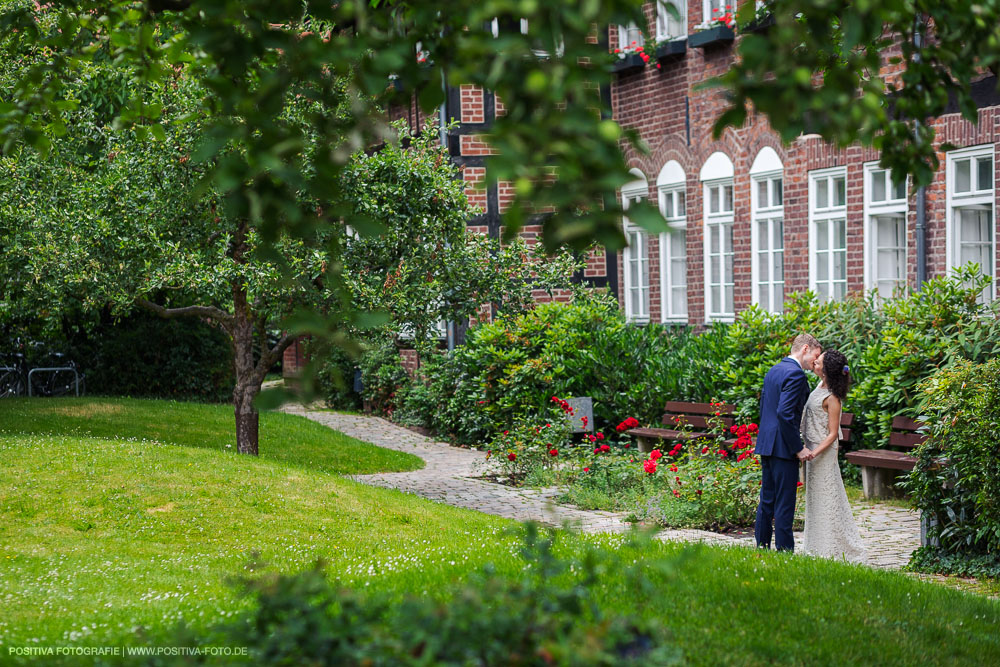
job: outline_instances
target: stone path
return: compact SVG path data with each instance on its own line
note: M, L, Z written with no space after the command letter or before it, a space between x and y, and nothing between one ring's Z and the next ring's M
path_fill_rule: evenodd
M534 520L554 525L570 522L585 532L623 532L631 526L624 521L625 514L605 511L589 511L555 503L553 499L558 493L555 489L540 490L509 487L473 478L483 473L484 453L477 451L458 448L438 442L376 417L306 410L298 405L287 405L285 411L304 416L355 438L389 449L411 453L424 459L426 466L419 471L353 476L355 480L372 485L397 489L451 505L518 520ZM911 510L883 504L856 504L854 510L861 534L869 554L869 566L898 569L907 563L911 552L919 546L919 515ZM753 545L753 534L727 535L692 529L664 529L657 536L664 540L700 541L711 543ZM795 533L796 548L801 549L802 533Z

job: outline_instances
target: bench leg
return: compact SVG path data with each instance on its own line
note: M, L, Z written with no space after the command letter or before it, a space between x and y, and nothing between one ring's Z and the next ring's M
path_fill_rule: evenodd
M646 437L638 436L637 439L637 445L639 452L648 453L652 451L654 447L652 439Z
M867 499L900 497L902 494L895 486L895 481L898 471L893 469L881 468L870 466L862 466L861 470L864 496Z

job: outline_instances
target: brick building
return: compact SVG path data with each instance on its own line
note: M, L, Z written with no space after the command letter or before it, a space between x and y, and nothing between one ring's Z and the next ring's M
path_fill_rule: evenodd
M675 21L654 4L647 4L645 34L657 37L657 56L645 65L635 57L620 61L611 94L614 118L624 126L637 129L652 151L644 157L629 149L627 157L636 180L622 189L623 203L645 198L658 204L671 227L670 234L650 235L624 221L629 244L618 267L619 298L629 318L639 322L685 322L695 325L728 320L753 302L772 312L780 309L785 296L810 289L824 298L841 299L847 294L878 289L881 295L891 296L896 288L918 285L918 226L925 227L922 276L930 278L973 260L991 275L997 276L996 211L997 140L1000 136L1000 101L992 75L973 86L980 108L978 125L966 122L956 111L933 121L939 141L960 147L940 157L942 167L924 193L893 185L890 175L877 167L878 153L856 146L838 151L811 135L784 146L763 117L751 115L743 129L726 131L719 140L712 140L711 127L724 105L719 91L695 89L703 81L724 72L733 60L734 34L724 27L703 31L696 28L725 3L715 0L685 4L675 0L686 23ZM611 47L631 48L643 38L635 26L611 26L609 31ZM918 200L924 197L924 219L919 221ZM995 284L986 299L999 296ZM887 67L884 77L899 75Z
M997 277L997 142L1000 137L1000 104L995 77L986 77L972 87L980 109L976 126L962 119L956 110L933 121L938 141L959 147L940 156L941 168L924 192L894 185L890 174L877 166L877 152L857 146L837 150L808 134L785 146L763 117L751 114L745 126L714 140L710 129L724 106L720 91L695 89L700 83L725 71L734 59L735 33L724 27L702 30L713 10L724 10L725 0L671 0L686 20L677 21L653 2L645 6L647 26L609 26L609 46L632 51L648 35L656 37L656 54L647 64L634 54L619 61L609 92L614 119L625 127L637 129L651 151L643 156L626 146L626 157L636 179L621 190L623 205L643 198L658 203L671 231L653 236L623 219L629 246L621 253L594 252L580 280L615 292L628 319L637 322L685 323L697 326L731 319L751 303L779 312L787 295L811 289L826 300L875 289L886 296L974 260L990 275ZM459 127L444 137L453 160L461 168L469 199L484 212L468 222L470 229L495 236L500 233L500 216L514 197L509 184L500 182L481 189L489 147L480 137L504 107L492 93L472 86L449 89L442 115L459 121ZM426 119L415 104L392 112L418 129ZM522 230L529 242L541 232L539 224ZM987 301L1000 297L995 283L986 295ZM887 67L882 75L890 79L900 73ZM285 358L294 362L294 349ZM538 291L539 302L549 297Z

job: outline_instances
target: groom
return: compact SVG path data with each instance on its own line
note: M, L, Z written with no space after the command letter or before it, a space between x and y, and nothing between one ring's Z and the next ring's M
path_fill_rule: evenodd
M822 351L818 341L810 334L800 334L793 341L790 355L771 368L766 375L760 400L760 421L755 452L760 457L762 478L755 525L755 539L758 547L770 548L773 519L776 550L794 550L792 528L796 499L799 462L812 459L812 455L803 445L800 434L800 420L810 391L804 370L812 370L813 363Z

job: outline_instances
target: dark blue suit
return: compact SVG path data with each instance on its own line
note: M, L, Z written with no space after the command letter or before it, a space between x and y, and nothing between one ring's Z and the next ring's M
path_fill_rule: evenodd
M804 371L794 358L786 357L766 373L760 401L760 421L755 453L761 457L762 480L755 526L757 546L770 547L772 534L772 519L774 523L775 546L779 550L794 550L792 527L795 507L799 465L797 455L803 448L800 432L800 425L803 409L809 394L809 385Z

